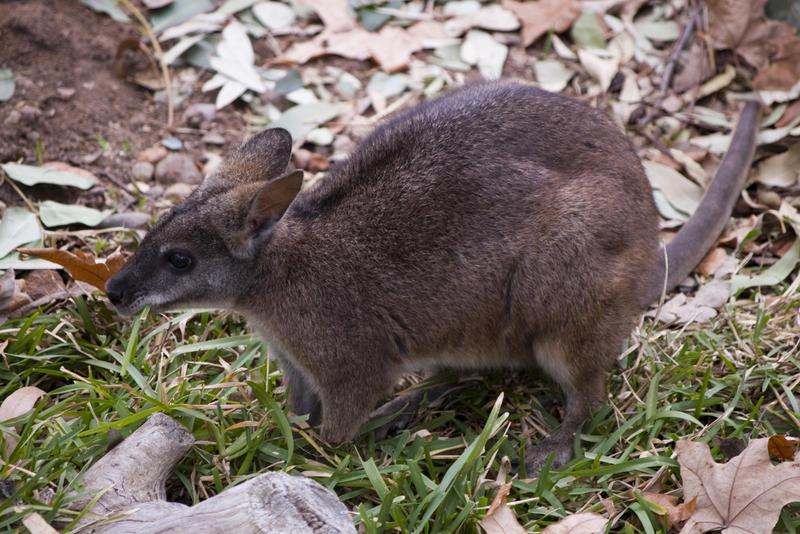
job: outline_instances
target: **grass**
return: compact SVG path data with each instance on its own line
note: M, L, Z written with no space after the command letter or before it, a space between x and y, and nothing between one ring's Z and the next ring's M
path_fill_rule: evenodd
M36 385L49 393L33 412L0 424L0 429L20 436L20 444L0 469L0 532L24 532L19 520L25 512L36 511L62 530L72 522L77 512L66 510L76 478L112 444L137 428L152 412L165 412L189 428L198 442L176 467L168 485L168 498L191 505L268 469L311 477L338 494L363 532L480 532L478 525L495 493L495 478L505 456L513 459L524 453L525 437L537 440L557 426L562 406L556 388L532 374L474 376L463 379L466 387L439 406L424 407L407 431L379 442L368 429L355 444L335 448L321 442L314 428L291 429L304 421L288 416L279 370L264 357L261 344L236 315L205 312L139 316L134 321L120 319L100 296L78 298L53 312L39 312L0 325L0 400L23 385ZM574 460L561 470L546 470L536 479L515 478L508 503L527 530L539 530L576 510L606 513L606 505L613 503L612 531L652 533L666 531L659 517L640 497L641 490L679 493L680 477L673 450L678 438L708 441L717 461L726 461L714 438L751 438L782 433L800 435L800 407L792 391L800 381L798 308L800 299L792 290L785 296L755 294L729 304L709 326L670 329L644 319L608 382L609 400L584 426ZM775 531L797 532L800 527L800 505L785 507Z

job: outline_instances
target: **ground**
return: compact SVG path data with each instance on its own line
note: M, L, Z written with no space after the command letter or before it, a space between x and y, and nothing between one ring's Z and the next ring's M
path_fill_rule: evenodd
M195 102L213 102L213 95L201 93L199 81L177 110L172 130L167 123L167 107L164 99L155 99L152 91L134 83L119 73L132 58L134 65L142 63L143 57L131 57L130 51L116 62L117 46L125 38L140 39L140 35L131 24L117 22L82 5L76 0L52 2L45 0L14 0L3 2L0 12L0 67L10 68L16 75L16 91L13 99L0 105L0 162L19 161L32 164L43 161L64 161L89 169L99 176L103 189L129 183L131 168L138 153L168 137L176 136L183 142L183 150L199 163L206 147L200 140L202 132L188 124L182 111ZM245 123L235 111L229 109L217 113L209 129L220 133L233 145L241 140ZM66 194L61 188L37 188L32 193L42 199ZM7 203L19 203L19 197L5 183L0 189L0 199ZM95 189L72 201L91 205L98 193Z
M377 441L367 425L356 443L330 447L300 418L288 414L281 376L239 316L204 312L120 319L101 292L60 300L7 321L0 328L0 402L20 387L37 387L48 394L33 411L13 421L21 444L0 466L0 531L22 532L21 517L30 511L40 512L48 522L63 528L75 516L67 508L71 480L155 411L167 413L189 429L198 441L167 482L169 499L194 504L262 471L278 469L313 478L338 494L363 532L477 531L498 488L507 481L514 513L529 532L578 511L596 511L612 521L612 531L666 532L660 511L644 502L640 491L659 491L679 498L684 488L674 451L679 438L708 442L718 463L734 455L723 444L769 435L798 432L798 402L793 391L798 379L798 278L793 274L784 280L728 297L708 323L668 326L643 317L608 380L608 401L584 426L576 442L576 459L562 471L545 472L536 480L506 470L508 459L525 455L526 439L539 440L556 428L564 410L559 392L536 373L500 373L459 378L465 387L453 398L420 410L406 432ZM99 182L87 192L47 186L21 187L23 195L35 201L47 199L96 207L121 207L119 189L130 186L133 166L144 150L174 136L194 166L203 167L211 151L223 157L253 129L253 109L239 102L213 113L213 119L200 121L185 114L192 104L214 102L215 93L200 90L212 73L199 71L179 79L174 123L169 126L164 94L135 84L131 75L148 66L145 55L127 50L116 60L119 43L143 37L132 24L119 23L72 0L4 0L0 5L0 68L11 68L17 80L14 98L0 104L0 163L63 161L93 171ZM741 103L726 96L746 93L755 70L729 51L717 52L717 75L734 63L736 76L720 91L694 102L669 92L660 113L645 127L640 122L658 95L659 76L677 37L673 35L651 52L661 63L649 65L632 58L613 76L606 94L592 90L597 83L578 60L565 61L577 74L562 91L609 110L620 101L627 75L635 74L643 89L624 123L641 156L690 174L698 169L669 150L678 148L712 176L720 155L688 146L689 137L724 131ZM743 213L758 215L758 226L735 218L739 233L720 246L721 255L774 264L796 242L790 219L777 219L776 209L791 216L790 187L751 185ZM130 232L103 233L74 227L52 232L52 245L72 249L85 245L105 255L119 243L132 252L136 239ZM535 80L532 58L556 58L546 37L524 48L517 31L502 34L511 46L502 77ZM296 67L308 73L335 66L364 83L380 70L374 61L325 56ZM368 113L330 126L356 142L373 112L363 89L356 96ZM302 145L292 165L326 164L334 146ZM674 9L682 31L691 2L649 1L643 10ZM154 216L169 205L137 194L125 206ZM273 61L276 49L265 39L254 41L258 66ZM784 153L797 139L788 137L760 149L758 158ZM0 201L22 207L22 198L5 180L0 186ZM779 528L798 530L797 505L783 510ZM295 34L276 38L281 51L302 39ZM432 63L433 53L426 49L413 57ZM222 138L221 144L202 141L209 132ZM278 95L273 102L283 111L290 103ZM686 74L692 62L681 60L677 70ZM468 80L481 77L474 68L462 76ZM699 276L704 282L713 276L713 269ZM422 98L418 90L405 106Z

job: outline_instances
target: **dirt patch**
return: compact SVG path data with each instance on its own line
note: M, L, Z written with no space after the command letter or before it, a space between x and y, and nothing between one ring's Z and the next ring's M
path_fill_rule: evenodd
M77 1L19 0L3 2L0 12L0 67L12 69L16 79L16 90L11 100L0 104L0 162L17 161L33 164L41 161L67 161L93 170L111 186L110 175L120 182L127 182L138 152L171 135L184 141L182 151L190 154L195 161L199 161L205 148L200 140L202 133L186 126L181 110L198 101L213 102L213 95L201 93L199 87L176 109L174 130L168 129L166 104L155 100L153 92L119 77L115 70L115 57L118 44L125 38L141 39L133 25L120 23L92 11ZM244 133L243 122L236 112L227 110L216 115L215 121L233 146ZM19 203L4 185L1 197L6 202Z

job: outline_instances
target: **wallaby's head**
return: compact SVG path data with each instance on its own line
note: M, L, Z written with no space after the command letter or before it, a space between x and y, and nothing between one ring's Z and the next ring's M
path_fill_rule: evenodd
M269 239L281 217L300 189L302 181L302 170L284 174L291 152L291 135L285 130L277 128L265 130L249 139L188 197L164 216L147 235L134 255L107 283L106 290L110 300L122 314L134 314L149 304L156 309L196 306L233 307L238 297L252 285L261 246Z

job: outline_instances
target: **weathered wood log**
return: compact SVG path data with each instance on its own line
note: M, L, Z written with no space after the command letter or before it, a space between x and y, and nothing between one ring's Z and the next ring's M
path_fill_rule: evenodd
M88 493L69 506L74 509L85 509L100 490L104 492L78 525L76 531L82 533L147 534L151 533L200 534L212 533L239 534L296 534L313 533L318 534L355 533L355 528L346 508L333 493L314 481L280 472L265 473L193 506L165 501L165 481L172 467L194 443L193 437L183 426L164 414L156 413L143 425L86 471L82 478L82 487Z

